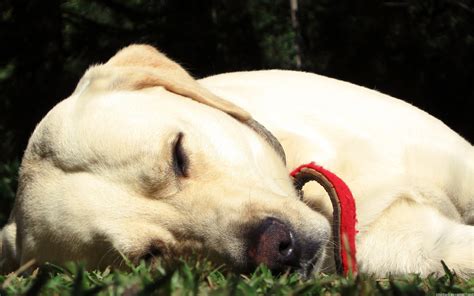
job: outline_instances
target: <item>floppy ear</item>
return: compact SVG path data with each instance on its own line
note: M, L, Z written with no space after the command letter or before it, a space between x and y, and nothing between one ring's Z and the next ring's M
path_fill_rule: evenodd
M215 95L202 86L193 78L179 65L151 46L147 45L131 45L121 50L105 64L100 67L102 73L105 69L108 77L112 79L107 86L112 89L124 89L137 90L150 87L158 86L162 86L169 91L182 95L199 102L221 110L229 114L240 121L245 121L251 118L250 114L241 108Z
M169 91L189 98L227 113L256 131L261 136L276 150L284 162L286 162L284 151L281 145L275 137L266 129L252 118L250 114L236 105L217 96L202 86L193 78L179 65L151 46L147 45L130 45L120 51L105 64L93 67L88 70L77 86L75 93L80 93L86 89L107 90L137 90L150 87L158 86L162 86Z

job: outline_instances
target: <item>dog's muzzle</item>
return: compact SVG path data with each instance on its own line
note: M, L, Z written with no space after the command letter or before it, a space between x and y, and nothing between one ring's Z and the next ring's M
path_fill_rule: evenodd
M310 181L316 181L327 191L333 207L333 213L332 230L334 246L334 257L337 273L342 274L357 273L355 238L356 212L355 201L349 188L338 176L312 162L296 168L290 175L294 178L294 185L301 198L304 199L304 194L302 190L304 184ZM283 224L277 220L268 219L262 224L260 233L257 237L257 241L249 250L249 257L258 264L263 263L275 270L280 270L290 267L297 267L299 247L292 236L292 232ZM242 122L258 133L266 142L270 144L286 165L286 158L284 150L281 144L273 134L262 125L252 118L250 118Z

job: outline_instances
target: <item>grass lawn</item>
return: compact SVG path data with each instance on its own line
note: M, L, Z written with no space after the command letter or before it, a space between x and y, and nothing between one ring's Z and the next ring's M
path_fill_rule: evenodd
M184 260L170 270L166 271L160 266L152 267L143 263L137 266L130 266L129 272L108 270L102 271L86 271L77 264L69 264L65 269L49 264L44 265L29 275L17 276L13 274L7 275L0 275L0 295L97 295L197 295L329 295L434 295L438 293L451 294L465 293L474 295L474 278L467 280L460 279L456 274L445 267L445 274L441 276L431 276L424 278L414 275L381 279L362 274L356 277L348 277L320 274L311 279L305 280L300 279L297 274L286 274L278 276L273 276L268 269L263 266L258 268L252 275L240 275L225 271L224 267L217 267L204 260Z

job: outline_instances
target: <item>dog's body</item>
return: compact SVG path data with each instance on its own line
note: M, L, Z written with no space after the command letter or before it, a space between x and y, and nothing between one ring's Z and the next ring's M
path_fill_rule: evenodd
M149 48L131 46L106 64L92 69L82 80L74 94L54 108L39 125L31 139L23 160L17 201L9 223L2 232L3 271L11 270L33 258L40 262L49 261L86 260L90 268L116 263L117 252L133 259L143 258L149 253L173 257L196 250L241 269L263 262L278 270L290 266L305 273L332 264L328 254L330 236L331 208L323 190L314 184L305 186L305 202L299 202L288 174L295 166L313 161L336 173L349 185L356 199L358 222L357 249L361 271L378 274L415 272L426 274L442 270L440 259L463 275L474 275L474 227L469 225L474 223L474 147L433 117L404 102L358 86L313 74L287 71L261 71L224 74L193 82L177 66ZM286 151L287 167L265 139L244 124L250 115L274 134ZM292 245L282 253L282 244Z
M255 72L225 74L205 79L201 82L213 92L241 106L275 134L282 144L287 156L289 169L313 161L333 171L348 183L356 199L359 233L357 240L359 260L364 271L382 274L388 271L394 273L421 272L425 274L441 269L440 260L444 260L454 268L472 273L474 268L474 227L465 225L474 223L474 150L472 146L441 122L428 114L404 102L371 90L329 78L307 73L282 71L261 71ZM329 219L332 209L329 200L320 186L313 185L305 187L305 197L308 203L312 200Z

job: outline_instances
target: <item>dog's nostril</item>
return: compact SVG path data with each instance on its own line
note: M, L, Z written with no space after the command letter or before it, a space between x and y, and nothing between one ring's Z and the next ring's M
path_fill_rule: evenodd
M290 233L290 239L280 242L279 249L280 254L284 257L287 257L292 255L294 249L293 248L293 238L291 232Z

